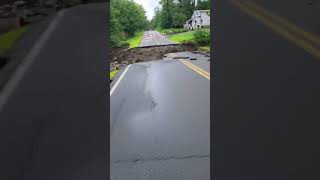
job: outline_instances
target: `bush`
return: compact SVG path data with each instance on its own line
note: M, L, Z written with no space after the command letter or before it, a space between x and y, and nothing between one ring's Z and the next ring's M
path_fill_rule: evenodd
M125 41L120 41L122 42L118 43L118 47L122 48L127 47L127 48L131 45L129 43Z
M116 48L129 47L129 44L125 41L124 40L122 37L123 36L117 35L111 35L110 39L112 48Z
M200 45L209 45L210 43L210 31L204 30L197 30L194 34L195 42Z
M113 42L112 47L113 48L126 48L124 47L128 48L130 46L128 42L124 41L116 41L118 42Z
M188 31L185 29L166 29L161 32L164 34L173 34L182 33Z
M164 34L173 34L173 33L170 29L166 29L161 32Z

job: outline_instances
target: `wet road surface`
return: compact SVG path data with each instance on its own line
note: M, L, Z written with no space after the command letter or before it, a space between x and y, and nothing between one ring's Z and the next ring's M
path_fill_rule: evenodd
M0 157L0 179L51 180L73 180L104 179L108 176L106 157L108 137L106 131L108 115L106 97L105 72L106 50L105 39L106 33L107 5L99 3L84 5L68 9L61 17L52 33L19 83L0 112L0 140L1 144Z
M163 35L157 31L147 31L145 32L144 33L143 38L141 42L140 47L157 46L166 45L170 45L177 44L171 41Z
M315 20L317 19L315 18L320 17L320 1L318 0L300 1L284 0L278 1L275 3L269 2L271 1L259 0L253 0L254 2L268 10L272 11L275 14L281 17L283 17L294 23L300 27L301 27L306 31L312 33L317 34L317 36L320 36L320 21Z
M315 42L307 39L302 33L291 28L266 14L261 16L262 10L258 11L252 6L247 3L239 6L231 1L215 1L214 28L214 51L213 55L215 76L212 106L214 107L213 111L214 129L212 130L215 156L213 163L215 168L215 178L221 180L256 180L313 179L319 179L319 169L317 164L320 160L320 150L318 141L320 137L319 125L320 113L320 85L319 81L320 73L320 62L316 55L316 51L309 51L311 46L316 48ZM252 0L273 14L277 14L295 24L305 31L315 33L319 32L316 28L319 22L316 15L311 15L307 7L315 8L304 3L312 2L319 7L319 1L291 1L287 0L279 1Z
M181 59L172 59L173 56L157 61L147 62L132 64L126 69L119 73L111 85L110 102L110 126L111 136L110 141L111 175L111 179L195 179L210 180L210 80L181 62ZM190 56L196 56L198 60L185 60L190 63L195 64L210 74L210 63L207 57L190 53L176 53L175 57Z

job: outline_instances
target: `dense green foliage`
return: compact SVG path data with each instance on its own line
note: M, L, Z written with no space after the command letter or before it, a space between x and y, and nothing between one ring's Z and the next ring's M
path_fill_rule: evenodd
M181 33L188 31L187 29L181 28L173 28L169 29L163 29L159 31L164 34L170 34L168 35L172 34Z
M131 0L111 0L111 16L110 25L111 43L113 47L118 47L123 46L129 44L124 42L127 39L134 36L137 32L145 30L147 27L149 22L148 21L145 14L145 11L142 6L136 3Z
M199 45L209 45L210 43L210 31L209 31L205 29L200 29L202 30L196 30L194 34L194 41Z
M154 29L160 30L160 32L167 34L171 34L182 33L186 31L182 28L184 23L189 19L190 19L194 10L205 10L210 9L210 0L160 0L160 7L155 8L155 14L151 22L148 22L143 7L132 0L111 0L111 19L110 23L111 31L111 43L113 47L134 46L142 39L139 33L149 28ZM204 37L198 39L200 43L204 43Z
M156 8L155 10L155 14L152 20L150 25L152 29L162 28L166 29L173 28L181 28L186 21L191 18L192 14L194 10L206 10L210 9L210 4L211 0L160 0L161 10L160 8Z

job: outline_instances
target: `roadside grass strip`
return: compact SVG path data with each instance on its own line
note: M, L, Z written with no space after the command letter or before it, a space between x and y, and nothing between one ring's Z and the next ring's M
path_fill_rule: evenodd
M141 42L142 41L144 32L138 32L140 33L135 33L137 34L133 37L128 39L126 42L129 43L129 48L132 48L139 47Z
M124 76L128 70L130 66L129 64L125 69L124 72L122 72L121 76L119 78L115 83L111 89L110 92L110 97L112 95L117 87Z
M120 70L113 70L115 71L111 71L110 74L110 79L113 79L115 76L119 71Z
M8 51L13 47L15 43L27 30L28 29L27 26L25 26L20 28L19 28L8 32L3 34L0 34L0 54L6 53Z

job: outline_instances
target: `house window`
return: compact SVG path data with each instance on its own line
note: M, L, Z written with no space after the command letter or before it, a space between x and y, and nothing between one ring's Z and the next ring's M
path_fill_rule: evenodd
M202 18L201 20L201 24L203 22Z
M196 20L193 21L196 23Z

